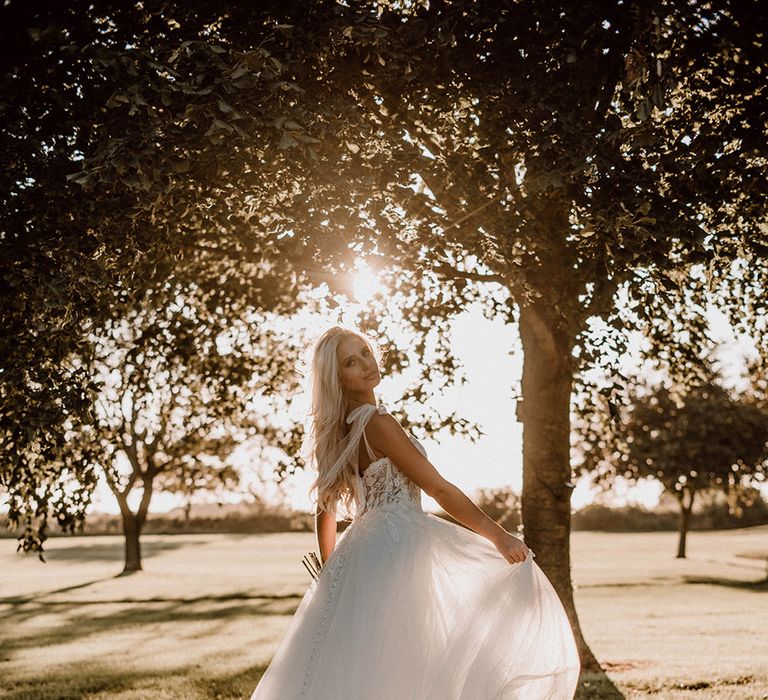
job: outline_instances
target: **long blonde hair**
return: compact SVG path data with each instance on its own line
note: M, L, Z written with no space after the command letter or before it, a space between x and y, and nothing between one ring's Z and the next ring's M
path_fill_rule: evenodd
M339 343L348 336L358 337L366 343L378 361L379 353L376 343L370 338L357 331L339 326L334 326L323 333L313 345L311 365L311 398L310 421L303 450L305 462L317 471L317 476L309 489L310 495L316 490L315 505L318 511L324 510L335 512L337 502L343 502L347 515L351 514L353 504L357 503L359 496L355 460L339 463L345 436L346 401L338 371L337 350Z

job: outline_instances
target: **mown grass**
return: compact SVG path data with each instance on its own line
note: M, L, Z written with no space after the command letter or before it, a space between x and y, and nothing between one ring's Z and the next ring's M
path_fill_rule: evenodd
M206 535L149 536L145 544L145 572L120 578L121 541L116 537L60 538L49 542L48 563L16 553L13 541L0 541L0 697L12 700L112 699L123 700L187 700L248 698L268 662L309 581L300 562L301 555L315 546L312 534ZM583 629L605 670L598 674L584 674L577 697L581 700L606 700L616 698L712 698L716 700L768 698L768 586L765 581L765 560L768 555L768 527L715 533L692 533L688 560L674 559L675 536L671 533L616 534L578 532L573 537L575 595Z

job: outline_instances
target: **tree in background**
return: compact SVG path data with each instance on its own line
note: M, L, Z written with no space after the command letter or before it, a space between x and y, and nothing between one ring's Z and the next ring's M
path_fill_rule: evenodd
M208 461L197 460L189 456L179 469L162 475L161 491L181 496L184 500L183 510L185 526L189 524L193 502L194 498L201 493L206 494L214 494L233 490L241 482L241 476L238 470L231 465L227 464L222 465Z
M71 433L72 444L98 444L100 452L97 462L119 506L125 539L125 573L142 569L140 538L154 492L160 490L192 496L197 490L236 484L238 476L231 454L241 445L249 443L292 450L301 434L287 434L272 425L264 401L285 406L297 380L287 360L295 353L280 335L254 313L226 323L204 305L193 289L173 288L160 295L148 294L141 306L110 323L93 339L93 355L72 361L87 363L98 395L93 424ZM141 494L135 510L130 502Z
M617 475L633 483L649 478L659 481L667 492L676 498L680 506L677 558L686 558L686 538L696 494L720 491L727 494L731 512L736 510L742 500L748 503L755 493L753 483L764 478L768 464L768 414L749 398L731 396L721 385L711 381L684 392L661 385L654 387L636 387L628 405L624 407L623 421L619 426L604 418L605 414L596 414L593 422L580 426L582 468L607 490Z
M521 505L519 494L507 487L489 488L478 489L475 500L478 506L492 519L510 532L518 531L522 523L520 515Z

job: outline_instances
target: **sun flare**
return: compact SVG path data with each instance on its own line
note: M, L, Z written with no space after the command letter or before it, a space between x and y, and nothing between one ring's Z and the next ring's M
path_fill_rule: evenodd
M366 264L361 264L356 272L354 273L352 281L353 293L355 300L359 303L366 303L376 295L384 292L384 289L377 275Z

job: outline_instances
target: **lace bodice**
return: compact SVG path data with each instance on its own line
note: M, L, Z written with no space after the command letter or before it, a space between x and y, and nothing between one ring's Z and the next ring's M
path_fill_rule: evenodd
M355 519L358 519L371 512L380 510L391 511L423 511L421 504L421 488L398 470L391 458L383 457L373 461L363 472L362 476L358 475L361 494ZM352 411L346 420L351 423L360 422L362 427L359 431L371 457L374 457L365 437L364 426L376 410L384 414L384 409L365 404ZM419 451L426 456L425 450L415 437L408 436Z
M371 510L381 508L391 509L422 510L421 503L421 489L411 480L399 471L393 462L387 456L370 464L363 473L362 480L365 499L359 512L359 516ZM409 436L419 451L426 455L425 451L415 438Z

